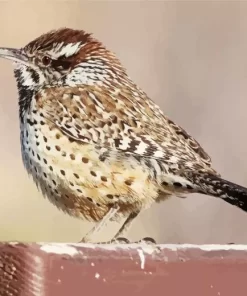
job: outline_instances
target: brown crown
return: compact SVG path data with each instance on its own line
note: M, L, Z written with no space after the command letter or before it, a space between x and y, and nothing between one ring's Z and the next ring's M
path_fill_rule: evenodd
M63 42L66 46L66 44L73 43L82 42L82 44L92 42L96 42L96 40L88 33L82 30L76 30L69 28L62 28L60 29L51 31L47 33L43 34L26 45L25 48L26 49L30 51L44 49L52 47L53 44Z
M112 73L113 72L119 71L125 74L125 70L120 62L113 52L109 50L99 41L91 36L91 34L86 32L82 30L77 30L69 28L63 28L51 31L40 36L29 43L23 48L31 54L39 50L44 51L49 50L58 43L62 43L65 45L71 43L75 43L80 42L85 45L74 55L70 57L65 57L63 56L56 60L52 62L52 66L64 66L67 68L72 68L78 64L85 60L98 58L100 57L104 57L104 65L108 64L108 68L112 68ZM112 67L114 66L114 70Z

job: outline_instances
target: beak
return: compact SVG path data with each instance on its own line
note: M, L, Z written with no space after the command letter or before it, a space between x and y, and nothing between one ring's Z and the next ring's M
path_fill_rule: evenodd
M28 61L28 57L21 51L23 50L11 48L6 48L0 47L0 58L3 58L11 60L15 62L27 65L29 65Z

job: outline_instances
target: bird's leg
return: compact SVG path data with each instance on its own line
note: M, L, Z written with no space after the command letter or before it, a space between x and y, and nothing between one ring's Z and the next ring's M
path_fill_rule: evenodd
M139 215L140 211L136 212L132 212L125 221L121 227L115 235L110 241L104 242L98 242L95 244L114 244L112 243L121 244L127 244L131 243L127 238L122 237L122 235L126 233L131 227L134 219ZM118 205L114 205L100 222L99 222L84 236L80 242L81 243L91 242L90 241L91 237L96 233L97 233L104 227L106 223L113 219L119 209ZM147 237L135 242L132 243L144 244L156 244L155 240L153 238Z
M128 232L128 231L131 227L134 219L139 215L140 211L136 212L132 212L125 221L124 223L115 235L110 241L104 243L107 243L105 244L113 243L122 244L122 243L126 244L131 243L127 238L121 236L123 235Z
M130 214L127 218L124 223L118 231L110 241L103 242L98 244L114 244L112 243L123 244L121 243L127 244L131 242L126 238L120 236L127 232L130 228L134 219L135 219L140 212L140 211L138 212L134 212ZM114 218L113 216L110 218Z
M128 231L131 227L134 219L139 215L140 211L136 212L134 212L130 214L122 226L116 234L112 240L112 242L123 243L129 243L131 242L127 239L121 236ZM152 244L156 244L155 240L153 238L147 237L135 242L132 243L137 243Z
M119 209L119 206L115 205L113 207L112 206L106 215L105 215L101 221L100 221L81 239L80 243L83 243L90 242L93 235L99 232L107 223L108 222L114 217Z
M110 241L102 243L103 244L114 244L112 243L121 244L127 244L131 243L127 238L122 237L122 235L128 231L132 225L134 219L139 215L140 211L136 212L131 213L125 221L124 223L115 235ZM147 237L135 242L131 242L133 243L150 245L152 244L156 244L156 242L153 238Z
M129 229L131 228L133 220L137 217L140 212L140 211L138 212L132 212L125 221L124 223L115 235L112 240L115 241L113 240L117 241L119 240L126 239L121 237L121 236L128 232Z

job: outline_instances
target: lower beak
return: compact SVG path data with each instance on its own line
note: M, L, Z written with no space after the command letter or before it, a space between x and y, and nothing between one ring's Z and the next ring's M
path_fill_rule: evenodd
M19 49L10 48L6 48L0 47L0 58L3 58L11 60L15 62L21 63L24 64L28 64L28 57Z

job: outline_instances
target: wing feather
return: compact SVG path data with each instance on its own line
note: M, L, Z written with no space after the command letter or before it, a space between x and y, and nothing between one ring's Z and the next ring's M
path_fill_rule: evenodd
M129 89L123 88L116 91L102 87L90 86L84 87L57 87L47 88L37 95L37 104L42 108L45 118L53 123L64 133L75 140L84 143L96 145L107 149L111 149L123 153L135 155L139 157L154 158L162 161L168 164L175 164L177 169L183 169L195 167L195 169L206 168L211 169L211 159L195 139L191 137L188 133L165 116L158 106L153 103L143 92L134 92Z

